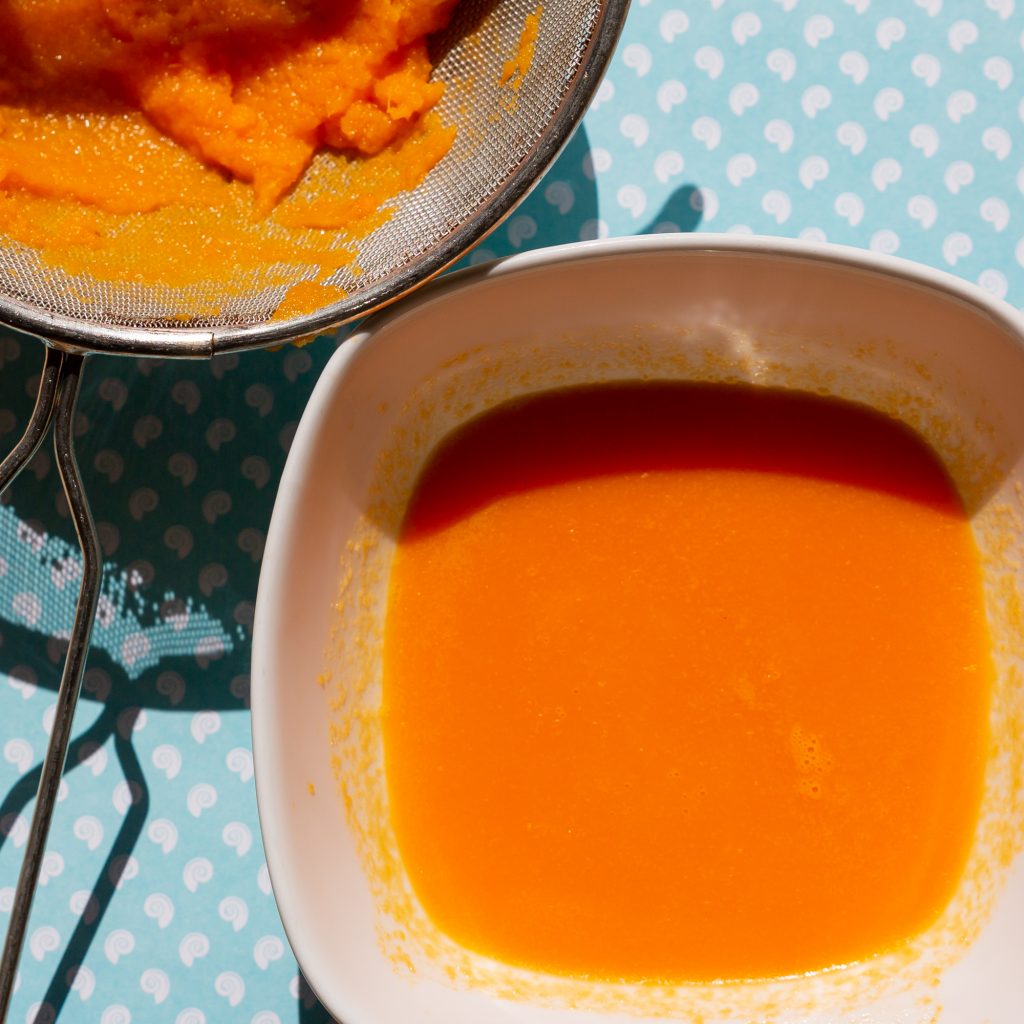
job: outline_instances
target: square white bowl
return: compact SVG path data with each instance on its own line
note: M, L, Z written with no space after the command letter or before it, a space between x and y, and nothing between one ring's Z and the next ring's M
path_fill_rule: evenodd
M324 1005L345 1024L488 1024L623 1024L627 1021L774 1022L791 1024L1019 1024L1024 1018L1024 685L1021 674L1024 513L1024 321L1015 310L956 278L903 261L844 248L767 239L698 235L626 239L544 250L447 278L378 317L338 350L319 382L296 434L280 487L264 557L255 620L252 701L257 797L270 874L285 927L302 969ZM811 390L869 403L918 429L943 457L966 502L982 554L996 674L991 722L993 743L978 834L968 868L950 907L927 933L866 963L805 977L730 985L658 987L576 982L494 964L432 932L401 869L389 829L379 726L379 644L391 548L405 498L432 446L459 423L513 396L554 386L640 378L724 380Z

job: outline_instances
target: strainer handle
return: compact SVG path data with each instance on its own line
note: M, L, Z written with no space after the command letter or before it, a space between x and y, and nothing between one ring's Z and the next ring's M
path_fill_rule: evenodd
M63 354L47 348L36 404L24 435L0 467L0 491L10 483L39 447L54 416L54 452L60 477L82 553L82 581L58 692L52 729L41 771L36 801L0 961L0 1024L7 1019L15 978L65 760L98 599L101 573L100 550L92 516L83 490L73 446L74 417L84 358L77 354Z

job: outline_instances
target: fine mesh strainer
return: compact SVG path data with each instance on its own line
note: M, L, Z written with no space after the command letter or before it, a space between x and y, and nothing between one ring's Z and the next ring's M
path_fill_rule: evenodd
M448 29L433 42L437 77L448 84L437 113L459 131L452 149L417 188L394 199L390 219L355 245L357 258L325 281L344 290L345 298L309 313L278 321L273 316L289 287L316 275L316 266L294 267L291 277L276 275L273 284L206 280L185 288L98 280L85 273L70 275L44 263L33 250L0 235L0 322L40 337L47 343L37 402L23 437L0 466L0 493L36 453L53 419L56 462L83 555L81 588L57 697L56 711L0 964L0 1022L5 1020L64 761L99 592L101 569L98 541L77 468L72 442L74 411L84 361L89 352L146 356L203 358L226 351L256 348L312 335L390 303L439 272L502 221L550 164L582 115L613 49L629 0L561 0L543 5L533 61L515 92L501 83L504 62L516 52L526 17L536 9L536 0L462 0ZM324 157L308 170L308 185L328 178ZM327 247L352 248L352 239L339 234ZM209 294L220 296L215 313L210 312Z

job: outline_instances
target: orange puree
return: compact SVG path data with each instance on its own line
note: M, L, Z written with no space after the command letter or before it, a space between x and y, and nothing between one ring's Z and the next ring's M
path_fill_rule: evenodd
M463 945L502 960L571 975L665 981L766 977L841 965L892 947L928 926L951 898L972 841L986 756L990 666L978 555L959 498L935 455L909 430L864 408L797 394L741 387L639 384L549 394L503 408L465 427L439 449L418 482L395 555L384 643L384 756L394 830L414 890L436 924Z
M425 37L448 23L454 0L72 0L8 0L0 10L0 233L42 249L46 258L61 265L65 251L107 279L179 280L160 253L148 272L149 248L193 246L185 262L202 258L202 277L217 277L216 257L204 245L213 233L230 247L237 237L245 251L254 220L266 217L301 178L317 150L328 149L346 158L369 157L366 175L344 182L360 202L317 202L318 196L301 196L280 220L275 245L291 248L290 261L317 263L325 243L300 233L305 229L341 228L358 233L380 223L379 206L401 190L415 185L452 144L453 132L428 115L444 88L432 81ZM84 204L95 223L89 240L72 208ZM127 215L158 212L141 227Z

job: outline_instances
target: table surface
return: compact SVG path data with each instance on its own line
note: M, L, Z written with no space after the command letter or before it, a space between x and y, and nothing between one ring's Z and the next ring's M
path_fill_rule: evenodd
M324 338L306 348L219 358L210 363L146 363L91 357L79 409L79 458L101 532L106 562L103 597L66 772L10 1021L172 1021L176 1024L314 1022L328 1018L298 974L273 902L258 829L247 706L251 623L263 542L287 448L308 395L336 343ZM1024 4L1009 0L907 0L899 4L868 0L634 0L626 28L596 102L563 155L516 214L468 258L472 261L577 239L658 231L741 231L830 240L897 254L960 274L1020 307L1024 300ZM42 451L0 504L0 927L5 927L53 706L59 634L71 625L78 557L50 453ZM33 340L0 331L0 446L16 439L31 407L42 350Z

